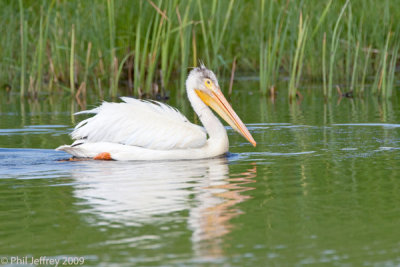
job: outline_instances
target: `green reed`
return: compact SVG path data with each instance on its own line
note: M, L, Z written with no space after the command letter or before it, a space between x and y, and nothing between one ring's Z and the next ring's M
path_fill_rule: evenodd
M323 94L326 98L328 90L327 89L327 83L326 79L327 75L326 70L326 32L324 32L322 43L322 72L323 90Z
M386 38L385 44L381 51L379 52L380 58L378 70L379 70L376 74L372 92L377 95L381 95L385 96L387 93L387 68L388 56L389 50L388 52L391 36L391 32L389 31Z
M266 94L273 87L282 81L288 81L289 94L292 98L296 91L310 83L322 83L322 92L327 98L332 97L337 84L345 91L353 91L357 96L368 91L384 97L394 94L396 82L399 76L396 69L399 53L400 23L400 6L392 1L355 0L349 1L256 1L212 0L207 3L199 0L183 1L142 0L136 1L119 0L57 1L18 1L0 2L0 22L5 26L0 43L0 84L10 84L20 96L48 93L76 93L84 82L87 93L109 96L128 94L151 96L166 90L184 92L184 81L190 67L195 66L199 58L221 77L229 75L234 58L238 59L236 75L256 73L260 81L260 90ZM171 81L179 81L179 87Z
M134 64L134 86L133 84L134 90L136 90L138 94L139 93L140 81L140 61L139 61L141 49L141 38L142 18L143 17L139 16L136 27L135 38L134 59L135 57ZM140 3L139 10L140 13L142 10L142 3Z
M367 73L368 65L370 60L371 54L372 49L370 45L367 49L365 56L364 65L364 66L362 70L362 76L360 84L360 89L359 94L362 95L364 94L366 82Z
M180 28L179 26L180 48L181 53L180 76L180 82L179 87L182 95L184 93L185 83L189 61L190 38L191 36L191 28L189 24L189 13L192 1L189 0L186 6L185 11L182 18L178 8L177 10L177 15L179 22Z
M72 94L76 93L75 92L75 78L74 76L75 72L74 68L75 62L75 27L76 26L72 25L71 36L70 55L70 89Z
M115 40L116 36L115 29L115 15L114 0L107 0L107 13L108 17L109 39L110 61L110 90L111 96L115 97L117 94L118 86L117 82L116 71L118 63L118 59L116 57L116 53Z
M26 70L27 40L27 28L28 28L26 20L24 18L24 9L22 0L19 0L20 16L20 32L21 54L20 52L21 58L21 64L20 85L20 96L23 97L25 93L25 86Z
M172 18L167 18L166 25L161 33L161 43L160 45L161 49L160 54L161 60L161 68L160 72L161 78L161 90L165 90L165 87L170 79L171 74L173 69L173 63L177 56L179 46L177 45L177 41L172 38L172 31L173 25ZM177 1L169 1L167 8L166 6L166 11L168 14L172 14L173 10L176 5Z
M334 27L331 41L330 50L331 50L329 58L329 63L328 84L328 90L327 95L324 96L330 98L332 97L333 83L333 75L335 70L334 67L335 58L337 53L338 48L340 39L340 33L342 29L340 27L340 23L347 6L349 2L349 0L347 0L344 6L343 6L337 19Z
M356 82L358 74L357 70L358 60L358 56L360 48L360 44L361 43L357 42L355 52L354 59L352 60L353 64L352 73L350 77L351 79L350 87L350 91L357 91L354 93L358 93L358 90L355 89Z
M385 98L389 98L392 96L394 87L395 87L396 81L396 79L395 74L398 60L399 44L398 42L393 49L393 50L389 66L388 67L388 75L387 84L386 82L387 88L386 93L384 96Z
M389 30L386 40L384 48L380 52L380 57L379 69L380 71L376 74L375 81L373 88L373 92L378 95L382 96L384 98L390 98L393 93L393 89L396 82L395 75L398 59L399 45L399 41L395 40L393 49L389 52L389 45L391 42L391 38L393 33Z
M288 91L289 99L294 99L296 96L302 71L305 45L307 40L308 26L308 20L306 19L303 21L302 13L300 13L298 27L298 33L296 46L290 75Z
M276 12L274 1L270 1L268 9L267 22L263 18L262 20L260 26L260 59L259 57L260 64L259 68L260 88L263 93L266 94L268 88L274 87L277 80L282 58L284 54L284 46L286 39L288 27L289 23L284 23L285 10L280 10L275 25L272 22L273 12ZM265 17L265 1L261 0L261 18ZM269 33L266 41L266 32Z

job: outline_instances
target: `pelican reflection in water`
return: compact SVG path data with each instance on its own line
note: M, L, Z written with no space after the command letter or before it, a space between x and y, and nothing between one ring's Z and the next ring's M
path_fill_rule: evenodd
M74 197L79 200L76 205L87 207L84 212L84 218L88 216L88 223L105 226L114 224L134 227L159 226L169 226L181 223L187 225L192 234L192 247L197 256L218 257L223 256L222 238L235 228L230 220L243 212L236 205L246 200L250 197L242 192L254 189L248 184L254 182L253 178L256 176L256 165L250 165L244 173L229 174L228 158L223 157L211 159L205 159L193 161L189 165L187 161L137 162L128 165L122 162L115 161L105 165L95 161L84 161L79 163L80 168L71 173L76 182L74 186ZM155 236L161 237L167 233L160 231L154 233Z

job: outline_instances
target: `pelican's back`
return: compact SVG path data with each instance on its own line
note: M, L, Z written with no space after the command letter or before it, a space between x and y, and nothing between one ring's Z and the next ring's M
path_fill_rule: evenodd
M203 127L193 124L177 110L165 104L159 102L138 100L133 98L124 97L120 98L125 102L117 103L102 102L102 105L92 110L84 111L78 113L94 113L94 116L79 123L71 134L73 139L82 140L92 143L101 142L108 142L159 150L198 148L205 145L207 136Z

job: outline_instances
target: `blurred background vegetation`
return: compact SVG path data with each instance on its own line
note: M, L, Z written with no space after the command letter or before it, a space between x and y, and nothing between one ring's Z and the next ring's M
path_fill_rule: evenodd
M310 0L306 1L290 0L260 0L256 1L230 0L189 0L185 1L137 0L103 0L71 1L1 0L0 5L2 32L0 40L0 81L2 88L24 96L34 96L62 92L83 96L96 94L102 96L130 95L152 97L170 92L183 93L185 79L189 68L197 65L199 58L221 77L230 77L234 70L237 76L259 79L259 90L265 94L273 94L278 90L291 98L299 95L299 89L310 83L321 85L312 90L321 91L327 99L337 92L355 95L362 95L368 92L389 99L398 84L400 2L396 0L391 1L359 0ZM284 86L278 86L282 81L286 82Z

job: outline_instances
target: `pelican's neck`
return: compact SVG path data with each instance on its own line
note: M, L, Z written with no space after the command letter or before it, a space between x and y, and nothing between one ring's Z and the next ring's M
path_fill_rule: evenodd
M198 96L195 92L193 88L188 88L187 92L189 100L193 108L206 130L209 136L210 141L217 142L222 145L226 146L226 151L228 148L229 142L226 130L222 123L220 121L213 113L210 109Z

